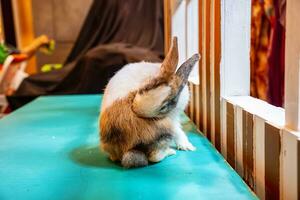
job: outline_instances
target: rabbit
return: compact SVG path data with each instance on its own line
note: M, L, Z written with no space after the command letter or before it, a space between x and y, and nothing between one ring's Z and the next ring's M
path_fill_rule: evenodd
M177 39L175 36L172 41L172 45L163 62L164 63L155 63L143 62L127 64L112 77L105 88L101 107L100 120L100 141L102 149L107 153L112 161L119 161L123 167L129 168L146 166L149 162L159 162L168 156L176 154L176 151L170 147L173 140L178 149L194 151L196 149L189 141L180 124L180 113L184 111L189 101L189 92L187 84L189 75L194 65L200 58L199 54L194 55L186 61L176 70L178 63L178 48Z

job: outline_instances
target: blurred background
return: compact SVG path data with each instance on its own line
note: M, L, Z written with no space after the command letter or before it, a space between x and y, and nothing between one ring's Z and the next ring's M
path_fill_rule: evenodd
M74 94L95 94L102 93L105 86L110 77L125 64L144 60L154 62L161 62L170 39L165 36L175 35L179 36L180 52L180 62L182 62L193 53L198 52L201 47L199 39L202 33L199 28L203 22L199 21L199 0L172 0L168 1L158 0L149 1L145 0L97 0L1 0L0 27L1 50L0 55L0 98L1 112L8 112L22 106L37 97L43 95ZM251 69L251 96L261 99L273 105L283 107L284 87L285 18L285 0L252 0L250 65ZM173 24L170 33L166 32L166 2L168 2ZM199 85L199 70L196 66L189 80L194 84Z
M36 54L36 63L31 63L27 70L33 73L37 71L40 71L42 66L47 63L63 63L69 54L76 40L86 16L92 4L92 0L65 0L61 1L57 0L44 0L46 1L32 0L28 1L21 0L13 1L8 0L4 1L1 1L2 23L2 28L5 39L6 42L20 48L30 44L36 36L46 35L50 38L55 40L56 44L55 51L50 55L46 55L38 51ZM4 24L5 30L3 27Z
M116 0L107 1L103 0L96 1L88 0L48 0L44 1L32 0L1 0L1 51L2 58L0 76L0 92L2 96L2 102L7 102L9 108L7 112L18 108L37 97L43 95L82 94L96 94L103 93L104 87L115 72L128 63L144 61L161 62L164 56L164 23L163 0L148 1L144 0L139 1L133 0L126 1Z

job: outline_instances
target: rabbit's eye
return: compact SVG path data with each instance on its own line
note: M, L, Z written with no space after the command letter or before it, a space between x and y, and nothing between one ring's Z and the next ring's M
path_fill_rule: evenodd
M168 104L166 104L160 108L160 112L165 113L168 109Z

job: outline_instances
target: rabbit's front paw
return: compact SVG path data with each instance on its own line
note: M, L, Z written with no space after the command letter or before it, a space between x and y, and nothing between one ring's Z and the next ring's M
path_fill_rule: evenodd
M186 141L181 141L177 143L177 147L179 150L190 151L195 151L196 149L196 147L191 144L188 140L184 140Z

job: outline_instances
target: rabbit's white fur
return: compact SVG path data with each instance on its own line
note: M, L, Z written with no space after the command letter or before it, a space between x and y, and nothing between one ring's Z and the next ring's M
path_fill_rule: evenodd
M146 81L149 77L153 76L159 73L161 63L138 62L140 63L133 63L125 65L122 69L117 72L110 80L105 90L102 105L102 112L114 102L115 100L120 99L128 95L130 92L140 88Z
M122 69L115 74L109 82L105 90L105 94L103 98L101 114L105 109L112 105L115 100L121 99L127 96L131 92L139 89L144 86L148 79L155 77L159 74L161 63L138 62L140 63L133 63L125 65ZM170 113L169 117L171 117L174 124L173 123L175 137L174 139L178 149L185 150L195 150L195 148L189 141L186 135L182 129L180 123L179 117L181 112L185 109L188 103L189 99L189 93L188 86L185 86L179 97L178 102L174 110ZM165 152L157 152L157 155L152 155L153 160L159 161L163 159ZM161 103L159 99L157 103ZM159 93L163 96L165 94Z

